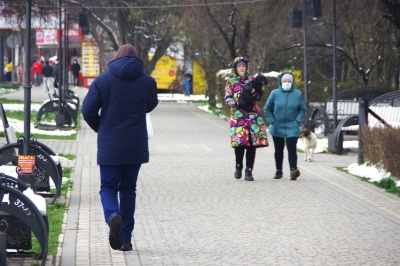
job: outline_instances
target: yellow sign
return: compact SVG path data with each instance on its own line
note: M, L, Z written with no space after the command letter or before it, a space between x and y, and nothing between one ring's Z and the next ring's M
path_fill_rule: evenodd
M98 47L96 43L88 42L83 42L82 45L82 76L85 77L95 77L99 75L100 73L99 55L99 51Z
M193 94L205 94L206 92L207 85L205 72L201 65L196 61L193 61Z
M173 57L163 55L157 62L154 70L152 71L151 76L156 80L158 89L174 89L169 86L176 80L177 64L177 60ZM152 56L149 56L149 60L151 60Z

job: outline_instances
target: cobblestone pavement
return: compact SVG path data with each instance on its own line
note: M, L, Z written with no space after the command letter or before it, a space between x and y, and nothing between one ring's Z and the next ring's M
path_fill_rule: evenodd
M42 140L57 153L76 154L76 159L67 166L74 167L73 181L74 185L69 197L69 205L58 255L49 259L48 265L228 265L400 265L400 259L397 255L400 239L400 198L337 169L358 161L356 153L341 155L315 154L315 162L303 162L303 154L299 154L299 167L301 174L297 181L290 181L287 159L282 180L274 180L273 142L270 136L270 147L258 149L254 172L255 182L233 179L234 165L234 151L229 146L229 125L227 121L200 110L195 104L163 102L151 114L155 136L148 141L151 154L150 163L143 165L138 179L136 221L132 252L113 251L108 244L108 227L104 221L99 196L99 171L96 162L96 136L83 121L77 141ZM85 91L80 91L82 98Z

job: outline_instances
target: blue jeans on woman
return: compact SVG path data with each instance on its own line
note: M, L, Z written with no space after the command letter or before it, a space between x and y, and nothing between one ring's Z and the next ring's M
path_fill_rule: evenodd
M134 227L134 216L136 201L136 187L138 175L141 165L142 164L131 164L129 165L100 165L101 186L100 193L101 200L106 223L108 224L113 216L119 214L122 218L123 221L122 226L122 241L131 243L132 234Z
M40 86L41 82L41 75L39 74L34 74L35 82L35 86Z

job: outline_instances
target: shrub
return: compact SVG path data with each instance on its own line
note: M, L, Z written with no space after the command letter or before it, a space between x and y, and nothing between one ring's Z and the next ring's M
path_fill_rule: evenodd
M374 165L382 165L385 170L391 173L392 177L396 177L396 179L400 180L400 154L398 150L400 146L400 129L392 128L367 128L364 133L364 155L367 161Z

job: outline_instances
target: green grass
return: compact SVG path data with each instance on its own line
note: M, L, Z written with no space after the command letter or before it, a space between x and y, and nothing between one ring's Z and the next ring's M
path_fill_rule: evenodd
M18 100L12 99L0 98L0 102L2 102L4 104L22 104L22 105L24 104L24 100ZM41 103L43 102L37 102L33 101L31 103L43 104Z
M77 133L66 136L55 135L43 134L36 134L32 135L31 133L31 138L42 139L47 139L70 140L76 140L77 138ZM8 120L13 119L17 120L24 121L24 111L6 111L6 115ZM24 104L23 103L23 101L17 100L8 100L1 98L0 100L4 103ZM55 114L51 113L47 115L49 115L49 119L42 119L42 122L48 122L55 121ZM37 120L37 113L36 111L32 111L30 116L31 122L36 122ZM17 138L21 136L25 136L23 132L18 132L17 130L16 134ZM78 113L78 124L76 129L78 131L80 124L80 113ZM5 137L4 131L0 131L0 137ZM51 132L50 129L49 132Z
M378 182L373 182L375 185L386 190L388 192L394 194L398 196L400 196L400 188L396 186L396 182L391 178L385 178L383 179L382 179Z
M6 111L7 120L8 119L14 119L23 121L25 117L24 111ZM36 121L37 113L36 111L31 111L31 113L30 117L31 121Z
M72 177L73 170L72 168L64 167L63 170L63 176L66 177L67 177L67 181L62 184L61 189L61 196L66 197L69 190L70 189L73 187L73 183L70 179L71 175ZM73 155L71 155L72 158L72 156L76 157Z
M55 256L57 254L58 242L59 235L62 233L62 225L64 217L64 213L65 213L67 209L67 205L64 203L60 203L56 202L56 203L47 206L47 216L49 224L48 248L48 254L51 255ZM40 251L40 246L38 242L36 242L38 246L36 251L35 253ZM33 252L36 248L33 245L32 250ZM32 244L34 243L33 241Z
M400 196L400 187L397 187L394 179L390 177L381 179L378 183L378 181L371 182L370 183L368 178L362 177L349 173L350 172L343 167L337 167L337 169L347 173L356 177L363 181L365 181L374 185L385 190L386 192Z
M18 84L5 81L1 81L3 82L0 82L0 88L8 90L16 90L20 87L19 86Z
M58 241L59 236L62 232L62 226L65 213L67 209L67 205L64 203L56 202L53 204L47 204L47 215L49 227L48 246L48 255L57 255ZM73 169L68 167L63 167L63 177L67 178L67 181L62 184L61 189L61 197L66 197L68 191L73 187L73 183L70 179L73 173ZM36 254L39 254L41 250L41 247L35 235L32 233L32 248L29 252ZM67 156L70 158L74 157L74 155L63 155L63 158ZM55 193L53 190L50 192Z
M208 100L185 100L185 102L196 103L203 105L204 104L208 104Z
M77 157L76 156L71 154L67 154L59 153L58 156L63 157L69 160L73 160Z
M32 135L31 133L31 138L39 140L44 139L48 139L67 140L76 140L77 138L77 133L76 133L66 136L51 135L41 134L36 134ZM17 138L25 136L24 135L24 134L20 132L17 132L15 133ZM5 139L5 134L2 130L0 133L0 137L4 137Z
M48 247L48 255L57 255L58 241L59 236L62 232L62 226L65 213L67 209L66 203L56 202L53 204L48 204L46 212L49 226ZM73 172L72 168L62 167L63 175L68 180L61 185L61 197L66 197L68 192L73 186L73 181L69 180ZM31 138L40 140L43 139L76 140L78 134L74 134L67 136L63 136L40 134L31 135ZM24 121L24 111L6 111L7 118ZM39 254L41 251L41 247L35 235L32 232L32 249L28 251L34 254ZM24 100L11 100L0 97L0 101L4 104L24 104ZM58 155L73 161L77 156L70 154L60 154ZM32 122L36 122L37 112L32 110L30 117ZM16 132L17 137L25 135L21 132ZM4 131L0 131L0 137L5 137ZM51 193L55 193L55 189L52 189ZM31 102L34 103L43 104L40 102Z
M228 117L229 119L230 113L229 115L229 110L226 111L226 110L210 106L208 106L208 110L210 111L217 116L221 116Z
M39 134L31 135L31 137L33 137L39 140L42 139L49 139L66 140L76 140L77 138L77 133L76 133L66 136L51 135Z

